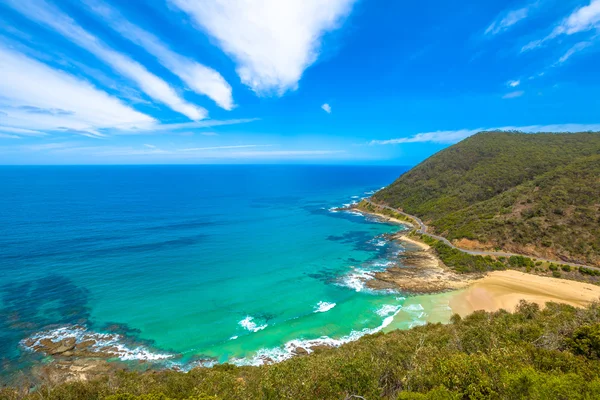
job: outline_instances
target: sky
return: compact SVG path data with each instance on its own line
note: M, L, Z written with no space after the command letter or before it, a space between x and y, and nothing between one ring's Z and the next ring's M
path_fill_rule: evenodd
M0 164L129 164L288 163L414 165L438 151L482 130L520 130L525 132L600 131L600 0L503 0L452 2L440 0L413 2L386 0L151 0L145 1L105 0L0 0Z

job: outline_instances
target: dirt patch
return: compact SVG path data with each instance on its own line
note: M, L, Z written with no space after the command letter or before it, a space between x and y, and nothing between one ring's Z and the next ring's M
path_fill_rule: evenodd
M458 240L454 240L453 243L456 247L467 250L493 250L494 246L490 243L482 243L476 240L472 240L465 238L463 238Z

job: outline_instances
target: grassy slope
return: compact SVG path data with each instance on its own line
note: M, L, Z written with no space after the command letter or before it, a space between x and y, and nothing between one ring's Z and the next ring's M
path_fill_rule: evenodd
M187 373L169 371L143 374L127 372L95 381L68 384L56 387L42 387L27 398L34 399L153 399L345 399L363 397L367 399L458 399L471 398L514 399L600 399L600 308L596 305L579 311L569 306L550 304L543 312L535 305L523 303L514 315L503 311L492 314L478 312L462 320L456 315L448 325L434 324L403 331L372 335L337 349L322 350L311 356L299 357L274 365L259 367L237 367L226 365L213 368L199 368ZM9 389L0 390L0 397L13 398Z
M387 188L375 194L374 199L386 203L427 220L438 232L447 236L450 240L466 238L489 244L494 247L540 256L557 257L569 260L600 265L600 133L559 134L529 134L489 132L476 135L433 156L404 175Z

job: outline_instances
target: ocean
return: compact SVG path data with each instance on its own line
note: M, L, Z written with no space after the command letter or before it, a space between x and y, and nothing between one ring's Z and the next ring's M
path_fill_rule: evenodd
M429 314L423 297L410 297L398 292L373 292L363 285L372 272L384 269L406 249L382 236L405 228L352 212L338 211L334 208L356 202L388 184L406 171L406 167L342 166L35 166L27 167L0 167L0 358L4 376L40 358L24 345L23 339L81 337L82 333L96 337L97 345L118 348L121 360L142 360L181 368L227 362L239 365L254 365L289 358L297 347L320 344L338 345L375 332L424 324Z

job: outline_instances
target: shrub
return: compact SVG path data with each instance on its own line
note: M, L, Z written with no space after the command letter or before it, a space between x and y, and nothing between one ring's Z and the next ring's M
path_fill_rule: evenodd
M596 360L600 359L600 324L596 323L597 324L583 326L574 331L573 336L566 341L569 348L574 354L581 355L587 358Z

